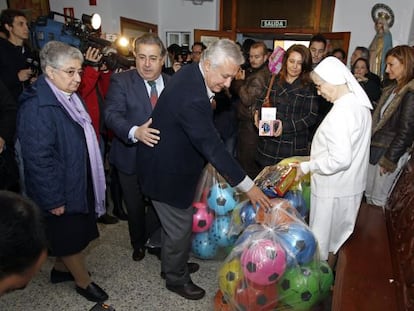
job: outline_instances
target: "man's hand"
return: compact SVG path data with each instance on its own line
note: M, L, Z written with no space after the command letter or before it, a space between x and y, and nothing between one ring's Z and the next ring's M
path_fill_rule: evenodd
M134 137L145 144L153 148L155 144L157 144L160 139L159 135L160 131L149 126L152 124L152 118L150 118L147 122L140 126L138 128L134 133Z
M269 198L255 185L246 193L246 194L250 200L253 206L256 206L256 204L259 204L261 208L269 208L271 207L271 203Z
M30 68L28 69L23 69L18 72L18 77L19 81L23 82L26 81L31 78L31 77L33 73L31 69Z
M98 65L96 66L92 66L95 70L99 70L99 64L103 56L99 49L92 47L88 47L88 48L85 54L85 60L91 63L95 63Z

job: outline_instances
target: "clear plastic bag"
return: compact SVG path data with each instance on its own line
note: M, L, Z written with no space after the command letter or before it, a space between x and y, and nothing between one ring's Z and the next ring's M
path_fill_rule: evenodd
M277 198L272 200L272 207L266 210L256 209L256 223L251 224L244 228L236 241L232 250L225 259L218 272L219 288L215 302L215 310L308 310L326 297L330 290L333 280L333 274L326 262L319 260L319 253L316 239L299 213L285 199Z
M231 213L239 202L241 196L225 180L209 163L204 170L199 182L193 204L194 211L193 218L193 229L192 252L195 257L202 259L209 259L222 258L226 256L236 240L238 235L229 233L231 221Z

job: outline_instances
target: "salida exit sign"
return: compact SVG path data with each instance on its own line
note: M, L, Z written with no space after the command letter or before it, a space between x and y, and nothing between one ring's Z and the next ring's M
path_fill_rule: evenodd
M283 19L277 19L275 20L261 20L260 28L286 28L287 26L287 20Z

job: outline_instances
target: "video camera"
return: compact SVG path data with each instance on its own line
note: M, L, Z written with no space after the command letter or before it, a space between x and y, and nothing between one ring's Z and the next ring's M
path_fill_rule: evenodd
M127 69L135 65L135 59L132 55L125 56L118 54L116 47L114 47L112 42L99 37L100 32L94 29L80 20L63 14L51 11L48 16L40 16L31 26L31 38L32 44L35 48L40 49L48 42L52 40L61 41L77 48L84 54L89 47L94 47L100 50L103 55L101 62L106 64L108 70ZM63 16L67 22L63 23L55 20L55 15Z

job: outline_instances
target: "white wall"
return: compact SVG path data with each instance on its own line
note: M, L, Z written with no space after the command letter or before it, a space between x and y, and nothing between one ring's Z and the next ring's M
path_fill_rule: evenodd
M168 31L189 31L192 33L191 38L193 38L193 29L209 29L214 30L218 29L218 22L219 18L217 11L219 1L215 0L212 2L205 2L201 5L194 5L192 1L182 0L160 0L160 10L159 35L164 41L166 38L165 33Z
M371 10L374 5L380 1L377 0L337 0L335 8L333 26L333 31L341 32L342 31L351 31L351 38L349 50L350 55L356 46L364 46L368 47L372 40L375 34L374 23L371 17ZM409 31L414 31L411 26L413 22L414 5L414 1L400 0L381 0L380 3L386 4L393 10L395 18L394 24L390 30L393 38L393 45L408 44L414 45L414 34ZM348 59L351 57L348 54ZM410 42L410 36L412 37Z

